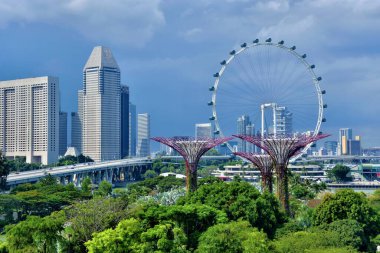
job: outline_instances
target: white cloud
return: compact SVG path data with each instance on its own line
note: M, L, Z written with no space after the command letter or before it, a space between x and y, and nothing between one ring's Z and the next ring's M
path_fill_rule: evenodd
M21 0L17 1L9 0L2 0L0 4L0 27L5 27L10 24L14 23L18 24L29 23L46 23L70 28L87 37L97 42L104 42L114 44L124 44L136 46L142 45L151 39L155 32L165 24L165 18L163 13L160 8L160 0L115 0L111 1L95 0L70 0L66 1L52 0Z

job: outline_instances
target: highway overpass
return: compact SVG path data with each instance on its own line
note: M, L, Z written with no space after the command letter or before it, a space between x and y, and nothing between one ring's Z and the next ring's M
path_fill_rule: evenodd
M110 161L86 163L41 169L16 173L10 173L7 178L7 185L11 188L23 183L34 183L49 174L57 178L62 184L73 183L77 186L80 186L82 180L87 177L91 178L93 183L97 184L104 180L113 183L129 181L133 181L141 178L141 174L151 167L152 161L149 157L145 157L141 158L133 158Z

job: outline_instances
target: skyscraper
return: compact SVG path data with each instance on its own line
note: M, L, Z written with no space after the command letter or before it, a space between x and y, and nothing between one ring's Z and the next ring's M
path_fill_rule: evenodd
M121 86L121 148L120 146L121 154L121 158L125 158L129 156L129 130L130 126L129 113L129 87L127 86Z
M82 133L81 129L81 125L82 125L80 120L79 113L75 112L72 112L71 115L71 147L75 147L77 152L80 154L82 153L81 146L82 148L82 137L81 133Z
M198 124L195 124L195 137L198 138L211 138L212 136L212 131L211 123L202 123Z
M247 135L251 136L254 135L254 125L252 124L248 115L243 115L237 119L237 134ZM252 144L248 143L245 141L239 139L238 142L238 151L241 152L253 152L253 148Z
M129 120L130 124L129 131L129 156L132 157L136 156L137 140L137 122L136 107L134 104L130 103L129 106Z
M150 117L148 113L144 113L142 114L138 114L138 118L137 129L138 129L137 133L137 156L142 157L151 155L150 154Z
M352 140L352 129L350 128L342 128L340 129L339 130L339 141L338 139L339 145L339 155L347 155L349 154L348 145L348 140Z
M63 156L65 153L67 149L67 112L59 112L59 156Z
M287 110L287 108L283 106L279 106L275 108L276 114L276 122L277 120L276 134L281 135L291 135L293 130L293 126L292 122L293 114Z
M327 152L328 155L335 155L337 152L337 148L338 144L337 141L325 141L324 143L324 147Z
M27 163L36 163L49 164L54 162L58 159L59 145L59 82L58 78L47 76L43 77L20 79L0 82L0 148L5 156L10 159L16 157L25 157Z
M93 50L83 70L83 113L82 136L82 151L85 156L89 156L96 161L111 160L120 158L120 106L120 71L117 63L112 54L110 49L102 46L96 46Z

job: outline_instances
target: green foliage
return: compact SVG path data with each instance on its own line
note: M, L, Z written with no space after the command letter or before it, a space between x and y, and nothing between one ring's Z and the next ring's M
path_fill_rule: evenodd
M9 224L19 220L25 219L27 215L45 216L48 215L54 211L58 211L63 207L83 198L82 193L71 184L66 186L57 184L55 178L48 176L35 185L29 184L20 185L13 189L10 194L5 195L5 194L0 195L0 213L5 214L5 224ZM16 219L12 218L15 212L17 215Z
M81 188L82 192L86 194L90 194L91 192L91 186L92 182L90 178L89 177L85 177L87 178L84 178L81 184Z
M320 252L348 252L352 253L357 251L351 248L346 246L340 239L339 235L337 232L321 230L317 230L315 231L301 231L286 235L273 242L273 245L277 253L297 253Z
M64 222L64 218L61 213L56 213L53 215L42 218L35 216L28 216L26 220L22 221L15 225L10 225L6 227L7 248L11 252L17 253L34 252L57 252L57 244L62 241L62 237L60 233L63 229Z
M183 179L176 178L172 176L165 177L161 176L158 177L145 179L145 180L140 182L128 185L127 189L132 194L136 194L136 198L150 194L153 191L162 192L166 192L174 188L183 187L185 186L185 180Z
M96 195L103 196L103 197L111 195L112 191L112 184L107 181L102 181L99 185L97 192L96 190Z
M100 232L106 229L116 226L120 220L126 217L127 214L125 210L126 206L126 203L119 199L106 198L95 198L90 200L79 202L64 209L67 224L71 224L66 229L66 234L68 234L70 238L70 247L82 252L84 251L84 243L92 238L92 234L96 232Z
M380 213L380 189L378 189L374 191L368 198L369 202L371 206L372 207L378 212L376 213Z
M351 177L347 177L347 175L350 171L351 170L350 168L346 166L341 164L337 164L332 170L328 172L328 176L332 179L338 182L340 182L351 181L352 179Z
M148 178L154 178L158 176L156 172L153 170L148 170L143 174L143 178L147 179Z
M291 173L289 178L290 190L291 196L297 199L307 200L312 199L320 192L326 189L327 185L323 182L322 183L311 181L313 180L305 179L301 179L300 175L295 173Z
M321 226L327 230L336 232L338 235L341 242L345 245L350 246L358 250L367 250L367 247L369 239L364 233L363 227L356 221L354 220L350 220L347 219L343 220L338 220L331 223L327 225Z
M188 249L196 249L198 239L201 233L207 230L207 228L219 223L224 223L228 221L225 213L209 206L196 204L190 204L181 206L177 205L165 207L166 206L151 206L144 212L137 215L145 224L149 224L151 227L155 225L169 222L173 222L181 228L185 233L188 240Z
M31 164L27 163L26 162L24 157L15 157L15 159L13 160L7 160L7 165L9 166L10 172L18 172L34 170L39 169L42 167L42 164L32 163Z
M109 229L99 233L95 233L93 239L85 243L89 253L113 253L136 252L177 252L175 253L187 252L186 247L186 237L183 231L173 224L169 223L157 225L152 228L146 228L139 220L132 218L121 221L115 229Z
M230 253L241 253L245 252L254 253L270 253L268 240L266 234L257 230L257 228L252 228L247 221L240 221L238 222L232 222L225 224L218 224L211 227L205 232L200 236L198 249L195 251L198 253L217 253L221 252Z
M370 236L380 234L380 218L374 209L370 206L368 201L363 193L357 193L352 190L345 189L339 191L335 194L326 194L323 199L320 205L316 208L314 221L315 225L328 224L338 220L348 219L355 220L363 226L365 234Z
M0 190L5 190L6 186L6 183L7 177L10 171L10 167L5 158L0 151Z
M6 243L0 242L0 253L9 253L9 251Z
M59 160L56 164L56 166L63 166L75 164L82 163L90 162L94 162L95 161L88 156L84 156L83 154L80 154L78 157L69 155L70 156L65 156L59 159Z
M271 239L274 235L275 231L285 220L283 212L280 209L278 201L272 194L268 193L261 194L254 186L246 182L234 181L230 183L220 182L215 182L211 184L206 184L199 187L198 190L185 198L179 200L178 204L191 203L200 203L225 211L229 219L235 221L240 219L247 220L252 226L264 230Z

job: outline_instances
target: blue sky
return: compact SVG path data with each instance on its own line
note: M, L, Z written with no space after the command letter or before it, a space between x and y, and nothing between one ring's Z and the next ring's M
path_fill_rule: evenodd
M0 75L1 80L47 75L59 76L62 101L61 106L63 111L76 111L76 93L82 86L82 69L94 46L101 45L110 47L121 69L122 82L130 86L132 100L137 106L137 111L151 113L152 136L194 135L194 123L207 122L212 110L206 104L212 98L207 88L213 85L213 75L220 67L219 62L228 56L228 52L244 42L271 37L274 41L285 40L287 45L295 45L300 53L307 53L309 61L315 64L317 73L323 77L321 85L327 92L326 101L329 107L326 113L327 122L323 125L322 130L335 135L340 127L352 127L355 135L362 135L364 146L380 146L380 68L380 0L317 0L313 1L299 0L292 1L280 0L257 1L239 0L199 0L195 1L155 0L115 0L111 1L95 0L0 0L0 36L1 40Z

